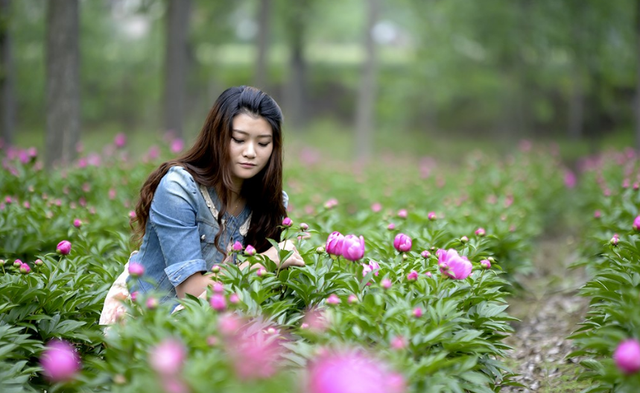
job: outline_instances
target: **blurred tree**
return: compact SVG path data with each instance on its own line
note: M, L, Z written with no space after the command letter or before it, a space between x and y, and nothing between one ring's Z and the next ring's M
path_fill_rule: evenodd
M271 0L259 0L258 14L257 17L258 21L257 42L257 55L254 79L254 86L261 89L266 89L268 81L267 79L268 71L268 55L271 19Z
M47 167L51 167L53 163L68 164L76 157L76 145L80 137L80 93L79 58L79 9L78 0L56 0L47 3L46 65L46 120L45 163Z
M2 130L0 133L0 140L9 145L13 144L13 137L15 125L15 110L14 81L12 43L9 25L11 10L11 0L0 0L0 123Z
M372 151L375 117L376 85L377 87L376 75L376 71L378 67L378 60L375 41L373 35L373 30L378 20L379 7L378 0L366 0L366 5L367 21L364 31L364 47L366 55L363 60L361 77L357 101L356 118L355 155L360 160L364 160L369 158Z
M191 6L191 0L170 0L166 16L165 66L164 91L164 127L166 131L172 131L176 137L183 138L186 92L186 78L188 66L188 37Z
M286 115L288 122L292 129L299 130L304 127L308 119L307 96L308 82L307 77L308 67L304 52L307 43L306 30L306 26L311 14L311 0L298 0L294 2L286 1L281 5L284 11L286 35L289 52L288 78L285 79L284 94L284 104Z

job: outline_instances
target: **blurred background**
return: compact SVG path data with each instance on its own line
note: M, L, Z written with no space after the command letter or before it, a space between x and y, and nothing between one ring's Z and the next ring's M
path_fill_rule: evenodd
M499 154L507 152L523 140L556 143L568 160L608 147L636 146L640 21L638 0L347 0L343 1L295 0L0 0L1 97L2 145L43 148L47 163L73 162L79 153L78 142L98 151L118 134L125 134L133 151L146 151L152 140L163 138L167 132L189 144L197 134L213 101L228 86L244 84L260 87L279 102L285 115L285 137L289 151L298 152L307 146L336 159L370 159L387 153L454 158L475 147Z

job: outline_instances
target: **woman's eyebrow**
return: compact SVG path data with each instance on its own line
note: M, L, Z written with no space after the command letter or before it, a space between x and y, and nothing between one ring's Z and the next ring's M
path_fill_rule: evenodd
M236 132L245 135L251 135L248 132L236 129L231 130L234 132ZM270 134L261 134L263 135L258 135L259 138L266 137L272 138L272 135Z

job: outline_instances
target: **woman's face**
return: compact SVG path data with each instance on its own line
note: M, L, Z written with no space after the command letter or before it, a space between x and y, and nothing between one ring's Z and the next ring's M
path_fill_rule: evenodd
M232 132L230 144L231 170L232 178L237 187L241 187L243 181L251 178L259 173L268 163L273 150L273 132L269 123L263 118L258 116L256 117L244 113L234 116L232 124Z

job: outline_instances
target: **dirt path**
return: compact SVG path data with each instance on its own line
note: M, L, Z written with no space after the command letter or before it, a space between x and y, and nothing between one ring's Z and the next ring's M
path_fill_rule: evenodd
M510 314L521 320L513 324L516 333L506 341L514 348L510 353L508 363L514 372L520 374L515 380L526 387L505 387L500 391L509 393L516 392L528 393L533 392L578 392L586 387L586 383L575 381L580 368L565 356L575 349L566 337L574 331L586 312L588 303L587 299L577 296L578 289L586 282L586 276L582 270L569 270L568 266L578 258L574 251L577 247L571 236L545 238L538 242L534 258L535 274L518 278L525 289L515 297L510 299Z

